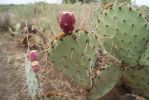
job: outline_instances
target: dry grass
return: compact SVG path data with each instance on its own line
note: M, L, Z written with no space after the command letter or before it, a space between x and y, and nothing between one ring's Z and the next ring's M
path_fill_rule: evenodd
M1 45L0 46L0 79L1 80L0 85L0 100L21 100L22 98L26 98L22 100L30 100L26 90L27 90L25 83L26 83L25 80L24 75L21 74L24 73L24 54L21 49L20 51L19 48L16 48L16 42L12 40L9 37L9 33L4 33L4 35L3 36L1 32L0 41Z

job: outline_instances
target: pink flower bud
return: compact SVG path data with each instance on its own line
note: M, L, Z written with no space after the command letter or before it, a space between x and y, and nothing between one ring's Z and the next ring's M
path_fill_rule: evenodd
M33 72L37 73L38 71L39 73L40 67L39 62L37 61L33 61L31 65L32 67Z
M67 34L72 33L73 29L74 31L75 23L75 17L73 12L64 11L66 12L61 12L59 18L59 23L60 27L63 31L63 32Z
M38 57L38 54L36 50L33 50L29 52L28 57L30 61L37 61Z

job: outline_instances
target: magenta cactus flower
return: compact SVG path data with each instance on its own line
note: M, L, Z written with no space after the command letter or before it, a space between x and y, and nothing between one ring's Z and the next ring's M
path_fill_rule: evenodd
M37 61L33 61L31 65L32 67L32 71L36 73L39 72L40 68L39 62Z
M65 12L61 12L59 18L59 23L60 27L63 31L65 34L69 34L73 32L75 25L75 20L76 22L75 17L73 12L63 11Z
M38 54L36 50L33 50L28 53L28 57L30 61L37 61L38 57Z

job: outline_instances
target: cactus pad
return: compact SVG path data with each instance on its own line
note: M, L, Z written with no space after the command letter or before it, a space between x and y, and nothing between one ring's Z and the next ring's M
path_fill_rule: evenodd
M96 31L101 38L101 41L107 51L111 54L117 58L122 62L123 76L126 81L127 85L131 87L133 92L136 94L142 95L148 97L149 89L149 85L148 87L149 81L148 73L149 71L149 65L148 61L149 57L149 45L148 41L149 33L147 29L147 23L145 17L138 11L134 8L130 7L126 5L117 6L113 5L110 5L101 10L97 10L96 15L97 17L98 15L98 20L95 25L96 25Z
M61 38L62 39L54 40L52 43L52 45L50 49L49 50L49 56L51 60L54 64L56 69L57 69L63 72L64 74L64 75L68 76L68 77L73 79L76 83L84 87L90 87L91 85L91 78L90 73L91 75L91 69L95 62L96 58L98 44L96 39L95 36L89 33L83 31L79 31L77 32L72 34Z
M94 79L94 86L95 88L91 91L90 95L91 94L89 97L89 100L96 100L101 97L108 93L116 84L118 81L120 77L120 72L118 66L114 64L107 65L107 68L102 72L101 72L100 76L99 76Z
M98 15L98 24L96 24L98 28L97 29L98 34L99 34L102 36L103 40L104 41L102 41L107 51L111 53L111 54L119 59L123 62L128 65L135 66L139 61L139 59L142 53L142 51L147 40L148 34L146 21L144 17L138 11L133 8L129 7L125 5L119 6L114 6L112 5L97 13Z
M26 78L27 83L29 91L30 96L31 94L32 100L37 100L38 96L39 86L39 82L37 73L34 73L32 70L31 65L31 61L26 58L25 66Z
M126 67L125 72L124 70L123 75L126 81L126 84L132 88L132 92L134 92L136 94L142 95L149 98L149 94L148 96L149 90L149 75L148 77L149 70L149 66L142 66L144 67L136 66L138 67L130 68L131 67Z

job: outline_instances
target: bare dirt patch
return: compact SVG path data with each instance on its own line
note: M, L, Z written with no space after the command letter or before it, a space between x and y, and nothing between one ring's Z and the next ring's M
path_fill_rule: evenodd
M23 65L22 63L24 62L23 55L23 51L16 47L16 42L11 36L10 38L10 34L5 32L0 32L0 100L30 100L28 96L27 98L26 86L25 85L25 81L22 75L19 74L22 73L23 73ZM20 70L21 68L22 70L22 71Z

